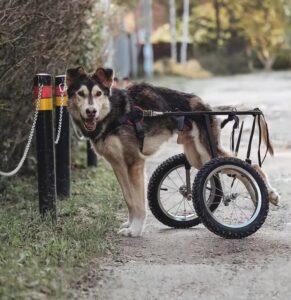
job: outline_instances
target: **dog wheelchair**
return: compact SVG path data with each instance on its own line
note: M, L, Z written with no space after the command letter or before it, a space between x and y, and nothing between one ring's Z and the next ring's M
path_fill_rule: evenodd
M244 238L254 233L263 225L268 213L269 205L267 188L263 179L251 164L250 156L256 120L264 117L259 109L245 111L206 111L184 112L164 112L144 111L144 117L170 116L175 118L182 125L187 117L193 118L198 117L203 120L207 134L210 152L212 157L200 170L195 170L189 163L184 154L175 155L166 160L155 170L150 179L148 187L148 196L149 206L153 214L161 223L174 228L187 228L195 226L202 222L210 231L224 238ZM221 124L221 128L229 122L234 121L231 137L231 150L237 156L240 144L244 122L240 127L236 145L234 145L234 132L239 126L239 115L254 116L248 144L246 159L242 160L237 157L219 157L211 129L211 115L228 117ZM258 160L260 167L267 154L268 146L265 156L261 160L261 127L259 121L259 133ZM267 130L267 139L269 139L267 124L265 122Z

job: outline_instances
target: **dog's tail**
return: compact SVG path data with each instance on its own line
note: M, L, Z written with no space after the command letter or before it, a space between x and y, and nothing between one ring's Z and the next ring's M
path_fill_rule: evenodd
M266 121L264 115L259 116L261 117L256 116L258 125L261 130L260 131L261 137L265 144L269 153L273 156L274 154L274 148L271 140L269 134L268 126ZM244 111L251 110L251 109L246 107L242 105L243 106L219 106L213 107L213 110L222 111L228 111L237 110ZM244 119L246 117L241 115L239 117L240 119Z
M263 138L263 142L264 141L268 151L273 157L274 153L274 148L271 140L269 134L268 126L264 116L259 116L255 117L257 118L259 128L261 128L261 137Z

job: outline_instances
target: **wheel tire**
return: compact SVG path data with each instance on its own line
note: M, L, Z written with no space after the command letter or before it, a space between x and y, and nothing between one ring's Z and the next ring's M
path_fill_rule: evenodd
M202 167L196 176L192 189L193 197L192 197L195 210L204 225L212 232L222 237L229 239L240 239L248 236L254 233L262 226L266 219L269 208L269 203L267 197L268 196L266 185L261 177L251 165L237 158L219 157L211 160ZM252 222L243 227L237 228L228 227L218 222L208 210L205 204L204 197L204 185L207 178L210 173L217 168L224 165L231 165L239 167L243 169L251 175L256 182L261 193L261 207L257 216Z
M159 190L161 183L164 179L167 174L178 167L188 164L187 160L184 154L179 154L169 158L165 161L155 170L150 179L148 187L148 200L150 209L154 216L162 223L167 226L175 228L189 228L197 225L201 223L200 219L198 217L193 219L184 221L180 220L176 220L170 217L165 213L161 207L158 199L159 195ZM211 210L213 210L219 205L221 197L214 197L214 204L211 205ZM215 181L216 187L220 187L220 183Z

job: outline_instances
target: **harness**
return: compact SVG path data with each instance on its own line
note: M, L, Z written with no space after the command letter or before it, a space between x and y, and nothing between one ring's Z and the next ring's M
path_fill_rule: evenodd
M144 122L144 117L150 117L164 114L161 112L155 112L148 110L143 110L140 106L134 105L132 99L123 91L126 99L130 105L130 111L125 114L120 116L112 122L108 126L101 136L104 140L109 133L113 131L117 128L123 125L129 125L134 127L135 133L137 138L139 142L139 146L141 153L143 150L144 140L145 136L145 132L143 124ZM252 142L255 130L256 120L258 121L259 133L258 154L257 152L259 165L262 166L267 154L269 147L269 132L266 120L262 112L258 108L254 111L260 111L260 114L256 115L254 113L254 117L248 145L246 161L251 164L250 155L251 154ZM235 132L239 127L239 119L236 113L236 110L229 113L227 118L221 123L221 129L228 123L234 121L231 137L231 151L237 156L240 146L241 138L243 130L244 124L244 120L242 123L237 140L236 147L235 144ZM176 123L176 128L180 131L187 129L191 129L192 127L191 120L185 115L180 116L172 116ZM262 117L266 127L267 141L267 148L263 158L263 160L261 154L261 135L262 131L260 121Z
M139 146L141 153L143 149L144 140L144 136L145 137L143 124L144 120L144 110L140 107L136 105L133 105L133 102L131 98L124 92L124 94L128 101L130 105L130 110L129 112L125 114L120 116L111 123L109 125L103 133L102 136L103 140L105 139L108 134L117 128L123 125L129 125L134 127L135 133L137 138L139 142Z
M260 111L260 109L256 108L255 110L259 111L262 113L255 116L254 114L254 117L250 134L248 145L246 158L246 162L250 164L252 163L250 157L252 145L253 138L256 124L256 120L258 122L259 134L258 151L257 153L259 166L261 167L267 155L267 153L269 149L269 132L267 122L266 122L264 114ZM235 156L237 156L239 149L244 125L244 121L242 121L236 145L236 147L234 147L235 134L235 130L239 128L239 119L237 115L235 114L235 110L229 114L227 119L223 120L221 124L221 128L225 128L223 127L228 123L232 121L234 121L231 137L231 151L235 153ZM261 147L262 137L261 139L262 130L260 121L262 117L266 127L267 141L266 140L267 147L263 158L262 160L261 151Z
M126 114L120 116L112 122L111 122L102 135L103 141L109 133L113 131L119 127L123 125L129 125L134 127L135 133L137 138L139 142L139 146L141 153L143 150L144 140L145 136L145 132L143 124L144 122L144 117L148 117L147 113L150 111L144 110L138 106L133 104L132 99L126 94L123 89L124 94L130 105L130 111ZM177 116L172 118L176 121L176 126L179 131L182 131L185 127L191 129L192 127L191 122L188 117L182 116Z

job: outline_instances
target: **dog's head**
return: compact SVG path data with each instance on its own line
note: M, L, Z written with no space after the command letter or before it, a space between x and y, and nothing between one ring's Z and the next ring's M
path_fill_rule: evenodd
M68 108L74 120L84 132L91 132L95 130L98 122L102 121L110 112L110 103L109 98L114 74L112 69L97 68L94 74L87 74L81 66L77 68L67 70L66 78L66 82L68 89L67 91L69 99Z

